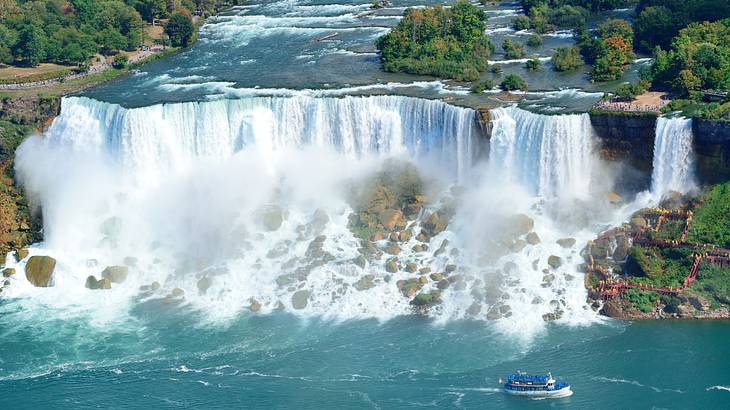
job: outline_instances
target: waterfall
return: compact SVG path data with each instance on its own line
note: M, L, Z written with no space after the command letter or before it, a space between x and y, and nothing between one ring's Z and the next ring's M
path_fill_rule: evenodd
M562 197L585 198L589 193L593 163L593 151L594 135L588 114L560 115L539 115L514 107L498 108L491 111L493 126L490 148L490 165L493 173L503 176L528 188L532 193L547 197Z
M452 171L456 180L463 180L471 166L476 152L473 145L477 143L474 111L437 101L396 96L322 98L300 97L267 97L168 104L131 109L82 97L71 97L63 100L61 113L48 132L48 141L78 150L97 150L107 154L127 172L149 175L160 175L172 170L182 170L197 158L223 160L251 146L273 152L286 147L320 146L332 148L348 157L356 158L371 154L388 156L406 153L413 159L433 158Z
M660 117L657 121L654 146L652 181L652 193L654 197L658 198L670 191L685 193L689 191L695 186L694 175L692 120L685 118L672 118Z

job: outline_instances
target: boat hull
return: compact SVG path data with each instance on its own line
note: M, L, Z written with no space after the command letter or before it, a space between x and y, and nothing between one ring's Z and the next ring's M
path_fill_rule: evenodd
M505 388L504 390L507 394L515 396L527 397L532 398L559 398L571 396L573 392L569 386L561 389L555 390L538 390L530 391L514 390Z

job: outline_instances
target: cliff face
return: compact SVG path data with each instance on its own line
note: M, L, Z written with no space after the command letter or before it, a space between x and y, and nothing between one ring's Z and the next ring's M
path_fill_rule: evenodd
M696 158L698 179L702 182L711 183L717 183L730 179L730 122L722 122L699 119L693 119L694 146Z
M60 98L34 98L5 98L0 101L0 265L4 265L4 258L9 251L22 248L42 239L41 231L42 225L40 218L33 216L28 203L21 190L14 182L14 152L23 139L33 132L43 130L58 113L60 109Z
M617 184L619 190L630 191L639 191L649 188L651 179L656 117L652 116L636 116L626 115L596 114L590 113L591 123L600 141L600 152L603 159L616 164Z

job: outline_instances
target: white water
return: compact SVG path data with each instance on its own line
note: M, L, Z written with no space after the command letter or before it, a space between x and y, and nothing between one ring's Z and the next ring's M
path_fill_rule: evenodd
M17 152L17 173L43 211L45 242L30 253L51 255L59 260L52 289L35 289L17 274L8 290L10 296L29 297L66 315L85 313L106 324L142 300L162 298L177 286L185 290L185 303L213 318L228 319L247 309L251 297L262 303L265 313L281 305L292 311L292 295L300 289L312 292L306 309L298 312L338 318L373 317L385 319L412 311L395 282L419 275L400 271L386 281L386 254L361 268L354 264L360 242L348 230L349 195L389 157L413 162L429 180L426 192L435 210L441 201L454 201L446 188L458 182L468 189L456 199L456 213L448 230L432 239L426 252L414 251L415 238L401 245L400 260L442 272L447 264L457 264L466 277L466 288L443 291L443 303L430 314L445 319L468 317L487 318L502 306L510 312L502 322L506 329L528 335L543 327L542 314L561 309L564 323L585 323L595 316L585 305L585 291L575 265L581 262L580 245L595 234L595 228L586 222L601 217L589 192L596 189L590 175L594 166L592 132L585 116L540 116L514 108L492 110L494 128L490 164L476 161L478 147L473 110L454 107L441 102L393 96L328 98L298 96L173 104L131 109L83 98L65 98L60 115L44 137L28 139ZM106 265L132 264L128 281L103 292L84 289L85 277L98 274ZM509 237L507 219L519 212L533 217L541 243L513 248L525 239ZM283 209L284 224L273 232L261 225L261 210L276 204ZM322 247L333 259L312 267L306 250L318 234L327 236ZM369 272L375 275L374 287L364 291L353 290L354 284ZM276 284L280 275L306 271L302 279L287 285ZM330 220L323 227L313 228L314 210L323 210ZM549 255L561 256L563 267L545 272ZM140 294L139 287L156 280L162 284L160 291ZM213 278L208 293L198 293L197 282L202 277ZM576 237L578 245L569 249L558 246L557 238ZM445 238L451 242L440 255L435 253ZM474 304L482 306L477 314L466 312ZM423 291L435 290L437 282L428 282ZM387 240L376 244L385 249Z
M515 107L493 109L491 112L493 128L490 146L491 170L527 188L534 194L547 197L589 198L591 191L591 180L595 164L593 152L594 132L587 114L545 116L531 113Z
M671 191L686 193L695 188L694 170L692 120L687 118L674 118L660 117L657 122L655 135L652 180L652 195L655 199L659 199L665 194Z

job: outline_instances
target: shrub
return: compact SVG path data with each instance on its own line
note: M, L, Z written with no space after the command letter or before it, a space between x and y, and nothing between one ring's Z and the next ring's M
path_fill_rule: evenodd
M119 54L114 57L112 64L112 67L116 69L120 69L125 68L128 62L128 57L123 54Z
M555 70L560 72L572 70L584 65L584 62L577 47L574 46L570 47L558 47L551 59L552 64Z
M529 29L531 24L530 19L528 16L524 15L520 15L512 20L512 24L514 29L520 31Z
M542 36L538 35L535 34L528 37L526 44L531 47L537 47L543 44L543 40Z
M483 81L478 81L473 83L471 88L470 91L475 94L480 94L484 92L485 90L489 90L493 88L493 81L488 79L487 79Z
M525 54L524 47L519 43L514 42L510 39L505 39L502 44L502 48L505 53L505 58L509 60L514 59L518 59L524 57Z
M526 62L526 68L529 70L535 70L539 69L542 63L538 58L534 58L529 60Z
M518 75L514 74L509 74L500 85L500 88L506 91L521 90L526 91L528 88L527 82Z

